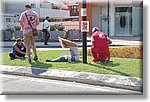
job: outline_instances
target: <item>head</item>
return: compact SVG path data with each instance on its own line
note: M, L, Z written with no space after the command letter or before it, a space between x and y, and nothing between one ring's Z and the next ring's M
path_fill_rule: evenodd
M31 9L32 7L30 3L26 3L25 6L26 9Z
M49 21L49 16L47 16L46 19L47 20Z
M17 44L20 45L22 44L22 39L18 37L16 39Z
M99 31L98 27L93 27L92 32L93 33L97 31Z

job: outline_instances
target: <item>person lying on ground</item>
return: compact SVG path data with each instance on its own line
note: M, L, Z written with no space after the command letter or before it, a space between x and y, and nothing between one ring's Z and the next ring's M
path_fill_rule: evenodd
M64 39L60 37L58 37L58 38L60 42L63 46L65 48L70 48L70 55L64 55L52 60L47 59L46 62L75 62L79 60L79 58L78 47L76 43L66 39Z
M17 37L16 40L16 41L13 45L13 47L11 53L9 53L9 55L11 59L18 58L24 58L27 53L26 54L26 49L24 44L21 38Z

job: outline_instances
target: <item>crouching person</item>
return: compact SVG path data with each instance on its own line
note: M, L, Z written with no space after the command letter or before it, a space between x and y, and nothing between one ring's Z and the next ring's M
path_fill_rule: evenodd
M91 49L94 63L95 62L104 62L108 63L110 59L109 44L113 43L112 42L111 39L107 36L108 35L104 33L99 31L100 30L96 27L95 26L92 30L92 45Z
M58 38L62 46L62 47L66 48L70 48L70 55L64 55L52 60L47 59L46 62L75 62L79 60L79 58L78 47L76 43L69 40L65 39L58 37L60 38Z
M24 58L26 54L26 49L24 44L21 38L17 37L16 40L16 41L13 45L13 47L11 53L9 53L9 55L11 59L18 58Z

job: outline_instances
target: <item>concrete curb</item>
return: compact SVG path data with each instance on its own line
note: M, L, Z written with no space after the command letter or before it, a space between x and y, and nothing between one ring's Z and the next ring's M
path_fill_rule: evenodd
M116 88L129 89L127 90L141 91L142 93L143 88L143 84L142 79L134 77L130 77L115 75L101 74L97 74L85 72L76 72L72 71L56 70L49 69L35 68L26 67L18 66L14 66L0 65L0 72L4 73L5 74L21 75L26 76L42 78L46 78L59 80L72 81L83 83L95 85L107 86Z

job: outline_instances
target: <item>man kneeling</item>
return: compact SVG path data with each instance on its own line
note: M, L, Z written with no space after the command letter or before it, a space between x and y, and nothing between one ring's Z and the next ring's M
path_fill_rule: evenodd
M75 62L79 60L79 58L78 47L76 43L66 39L64 39L60 37L58 37L59 40L62 45L62 47L66 48L70 48L70 55L64 55L58 58L52 60L48 60L47 58L46 62Z

